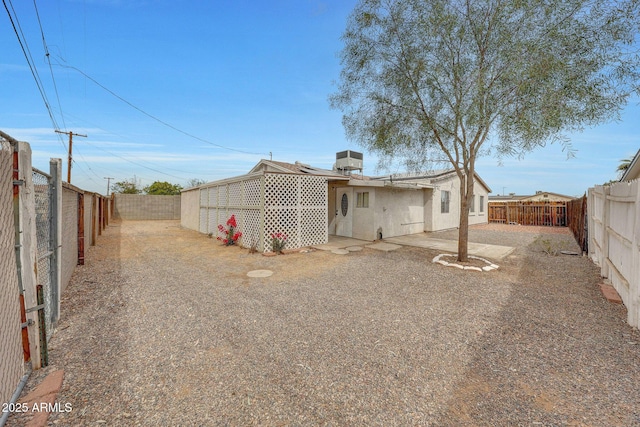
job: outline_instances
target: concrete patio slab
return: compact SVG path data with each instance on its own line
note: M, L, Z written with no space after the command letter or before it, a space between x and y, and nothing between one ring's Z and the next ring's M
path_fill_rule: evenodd
M344 255L349 254L349 251L345 249L335 249L331 251L331 253L339 255Z
M388 243L383 241L383 242L376 243L368 245L365 247L381 251L387 252L391 251L396 250L402 247L403 246L391 243Z
M328 243L319 245L314 245L313 247L320 250L327 251L332 251L338 249L342 249L353 246L364 246L373 242L363 240L346 237L331 235L333 236L329 236Z
M393 243L401 245L419 247L438 250L453 253L457 253L457 248L458 242L454 240L448 240L432 238L422 233L384 239L385 242ZM468 254L498 260L503 259L515 250L514 247L468 242Z

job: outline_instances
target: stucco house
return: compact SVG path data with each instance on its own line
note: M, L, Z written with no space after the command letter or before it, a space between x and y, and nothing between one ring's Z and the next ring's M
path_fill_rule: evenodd
M638 151L627 168L622 175L619 182L628 182L640 178L640 149Z
M298 162L288 163L263 159L245 175L205 184L182 191L181 216L182 226L205 233L217 234L217 224L224 224L230 215L234 215L243 234L241 244L246 247L254 246L260 251L269 251L271 247L271 233L283 232L288 236L287 248L293 248L326 243L329 235L334 235L372 240L417 233L455 228L459 226L459 179L453 170L413 175L406 174L377 177L367 177L354 172L362 169L362 154L348 150L336 154L336 164L333 170L318 168ZM476 174L473 201L469 215L469 224L487 223L489 186Z

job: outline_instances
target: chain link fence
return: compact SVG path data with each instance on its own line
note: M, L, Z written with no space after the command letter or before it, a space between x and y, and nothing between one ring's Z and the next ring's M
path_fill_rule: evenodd
M53 242L53 238L55 231L52 225L53 221L52 214L52 199L51 176L34 168L32 175L35 198L36 225L37 235L37 255L38 259L37 264L37 278L38 284L43 286L45 306L46 327L47 341L50 339L53 332L53 325L58 316L57 309L58 293L57 284L53 272L54 267L52 262L54 253Z
M8 402L23 373L23 365L19 297L19 288L15 254L15 238L14 211L12 189L12 162L13 150L0 136L0 403Z

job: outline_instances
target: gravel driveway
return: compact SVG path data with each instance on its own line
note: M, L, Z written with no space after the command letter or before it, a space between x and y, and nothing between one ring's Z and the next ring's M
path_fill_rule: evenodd
M72 412L51 414L49 425L241 426L252 425L509 426L513 425L628 426L640 424L640 333L627 325L625 307L607 302L600 293L598 269L584 256L549 256L533 243L540 230L504 226L472 228L470 240L518 247L512 256L499 262L501 269L487 273L463 271L430 263L436 252L408 247L386 253L368 249L342 256L320 251L266 257L235 247L224 247L206 236L180 228L176 221L113 223L87 254L87 265L78 268L63 296L61 321L50 344L50 367L32 374L24 393L33 388L48 371L65 369L65 381L57 402L72 404ZM577 250L572 237L565 233L544 235L553 244ZM258 268L275 271L270 278L248 278L245 273ZM11 416L8 425L19 425L26 420Z

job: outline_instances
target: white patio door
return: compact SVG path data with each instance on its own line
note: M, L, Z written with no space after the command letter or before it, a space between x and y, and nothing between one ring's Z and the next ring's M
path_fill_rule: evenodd
M353 202L353 189L349 187L344 188L336 188L336 236L352 237L353 209L355 205Z

